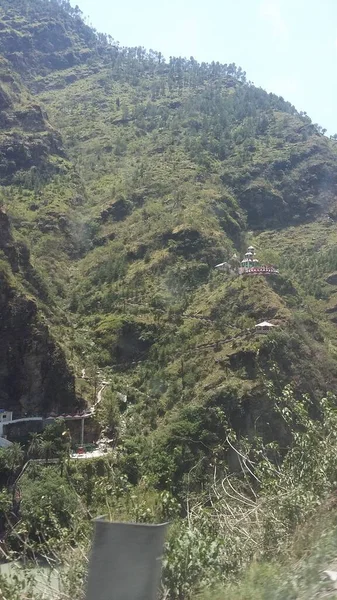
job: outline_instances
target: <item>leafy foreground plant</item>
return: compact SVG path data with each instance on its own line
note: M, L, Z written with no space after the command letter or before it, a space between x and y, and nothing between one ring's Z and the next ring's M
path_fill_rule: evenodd
M261 440L237 440L233 434L227 436L227 442L239 466L238 473L229 472L224 463L214 464L213 478L200 495L186 489L185 518L177 517L176 506L171 513L173 521L167 542L163 568L162 597L168 600L181 600L193 597L197 594L207 598L207 589L217 589L219 598L254 600L260 598L280 600L314 598L326 588L321 571L328 568L337 556L337 517L334 493L337 486L337 421L336 398L331 394L319 401L319 413L314 421L311 417L312 406L308 396L296 399L290 387L286 387L278 398L270 388L270 400L274 402L276 412L293 434L292 445L284 457L285 450L275 444L263 445ZM89 543L88 539L74 550L64 543L58 557L61 563L62 597L81 600L83 593L83 579L87 565ZM17 599L6 592L6 600ZM162 504L171 500L163 494ZM160 515L153 512L153 519Z
M292 547L294 563L306 555L324 529L327 518L325 500L336 488L336 454L337 448L335 399L332 395L321 400L319 420L313 421L310 417L311 403L306 396L299 401L295 399L291 390L288 386L276 401L276 410L293 433L293 444L286 456L282 461L283 450L272 443L264 447L258 439L252 443L228 439L241 467L241 477L225 472L221 478L216 474L222 471L220 466L214 469L214 481L205 494L203 504L195 500L194 506L189 500L190 508L187 521L189 543L183 544L184 536L175 537L169 541L167 563L164 570L164 581L169 582L168 597L178 599L188 596L193 589L215 585L216 581L225 581L248 568L242 599L252 586L250 579L256 578L266 590L266 596L259 596L258 582L256 596L247 594L247 598L270 597L266 580L273 578L273 589L277 589L275 581L281 579L280 595L274 598L301 598L303 585L301 571L288 580L283 576L290 568L289 563L285 562ZM335 529L323 539L321 546L313 552L313 560L326 565L330 558L337 555ZM304 523L312 521L318 511L317 523L318 535L305 538L301 532ZM318 585L320 579L314 571L314 562L308 566L308 571L313 570L314 583ZM335 524L335 515L332 511L327 527L329 531ZM256 561L270 561L268 565L258 565ZM240 597L237 587L231 597ZM281 571L279 563L287 564ZM308 576L304 562L302 570ZM268 578L263 575L264 571L269 573ZM253 559L254 567L248 567ZM334 500L328 507L333 508Z
M313 529L307 541L312 547L307 546L300 549L307 556L298 562L295 543L289 557L281 562L265 563L254 562L245 573L239 582L235 582L228 584L223 588L200 594L199 599L206 600L210 598L217 600L305 600L327 598L332 599L337 597L336 588L324 571L332 562L332 567L336 568L337 542L336 513L329 514L320 513L321 520L318 524L310 522ZM322 520L324 525L322 530Z

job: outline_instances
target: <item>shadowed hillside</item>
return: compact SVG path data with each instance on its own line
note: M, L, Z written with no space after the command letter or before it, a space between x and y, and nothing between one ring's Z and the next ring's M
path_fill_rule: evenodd
M36 557L41 554L66 565L70 577L64 598L80 599L83 556L87 556L91 519L99 514L108 514L112 521L173 522L166 546L161 597L170 600L188 600L216 583L232 597L259 598L271 592L264 579L270 574L278 598L303 598L295 590L321 589L321 582L308 580L304 558L317 550L303 523L313 523L322 539L331 540L329 560L335 557L335 545L325 530L335 528L337 336L337 142L287 101L252 85L242 69L234 64L204 63L179 57L167 59L158 51L124 47L88 26L81 13L66 0L2 0L0 10L0 408L13 409L17 416L69 412L95 404L95 426L103 432L106 452L78 461L68 459L72 441L63 420L30 438L28 447L0 451L0 533L5 551ZM240 266L249 245L254 247L249 260L268 266L273 275L246 276ZM256 560L239 586L230 582L252 562ZM22 472L19 504L11 482ZM298 571L291 566L289 579L282 577L290 562L300 560ZM313 558L316 576L327 557ZM265 335L256 333L256 324L268 321ZM270 564L275 558L286 566Z
M302 282L302 269L286 260L292 245L280 253L277 249L287 232L324 223L336 209L336 148L305 115L299 114L291 104L248 83L244 71L234 65L202 64L181 58L166 60L159 52L147 52L142 48L124 48L85 25L79 11L63 1L17 2L3 3L0 33L0 47L7 62L3 62L3 197L17 235L30 240L32 255L48 288L51 322L66 311L77 332L75 353L91 344L85 361L114 369L116 391L124 393L129 388L125 419L130 421L127 432L140 429L164 445L177 442L174 425L188 412L187 422L194 422L194 410L202 415L196 437L200 440L204 426L210 448L222 440L223 430L207 416L216 406L239 434L250 432L258 417L260 433L269 440L279 435L266 401L266 382L274 379L279 388L290 381L299 392L307 391L313 400L335 384L335 327L323 307L317 312L317 291ZM236 253L239 258L253 238L251 230L257 232L256 244L262 258L280 265L281 275L273 280L245 280L214 271L214 265ZM257 321L272 318L279 327L268 338L258 339L251 333ZM189 449L192 462L202 449L202 443L196 440ZM73 336L65 320L63 329L68 347ZM271 418L260 419L267 411Z

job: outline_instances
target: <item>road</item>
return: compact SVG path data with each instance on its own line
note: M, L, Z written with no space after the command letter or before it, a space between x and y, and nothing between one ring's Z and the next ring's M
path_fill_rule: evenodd
M101 457L107 455L107 451L96 449L91 452L87 452L82 454L71 454L70 458L73 459L89 459Z

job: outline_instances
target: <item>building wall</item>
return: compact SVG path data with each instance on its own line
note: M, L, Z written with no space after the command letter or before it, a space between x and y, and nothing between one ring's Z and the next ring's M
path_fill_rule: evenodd
M41 433L43 429L43 424L42 420L40 421L25 421L18 423L11 423L11 422L4 424L3 429L3 434L8 440L13 442L24 443L28 442L31 433Z
M0 436L2 436L4 432L4 425L8 423L12 420L12 415L14 414L10 411L2 410L0 410Z
M3 429L3 435L10 441L24 444L29 442L30 434L33 433L41 433L46 426L53 423L54 419L49 418L45 420L35 421L24 421L16 423L14 422L5 423ZM87 417L84 422L84 443L92 443L98 440L100 431L97 422L91 417ZM70 432L72 440L72 444L77 445L81 443L81 419L74 420L66 420L65 423L66 427Z
M87 417L84 422L84 443L90 444L97 441L99 437L100 432L99 427L92 417ZM72 444L77 445L81 443L81 420L79 419L77 420L66 420L66 426L70 432L72 440Z

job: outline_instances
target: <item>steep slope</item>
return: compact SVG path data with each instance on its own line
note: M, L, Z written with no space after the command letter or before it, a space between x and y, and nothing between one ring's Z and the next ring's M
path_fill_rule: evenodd
M55 280L64 262L71 256L77 256L80 251L77 228L81 217L75 215L75 211L83 202L83 190L78 177L66 156L59 133L49 124L43 111L13 73L6 61L2 60L0 67L0 95L1 99L0 148L1 166L0 170L1 202L7 206L14 227L18 234L29 240L33 253L51 284L53 284L52 266L55 270Z
M40 279L30 263L29 251L23 243L15 243L12 236L8 217L4 211L0 209L0 332L1 339L0 360L0 408L12 409L17 417L24 413L30 415L62 411L75 406L75 394L73 377L67 365L64 353L51 336L46 322L39 313L37 302L33 295L26 293L27 288L33 290L37 297L44 292Z
M32 254L53 292L63 297L53 314L67 306L80 336L82 331L92 337L87 363L113 369L114 391L128 394L128 403L120 406L126 426L125 446L133 478L151 470L163 485L172 480L176 486L199 456L227 451L226 436L229 430L287 443L289 436L276 417L270 394L271 383L277 391L290 382L297 393L305 391L310 395L314 415L318 396L336 386L336 333L328 306L321 304L317 311L318 282L309 288L305 283L320 266L314 249L304 278L300 243L292 258L293 232L323 231L329 215L329 245L334 242L337 181L337 144L320 134L320 129L283 99L248 84L244 72L234 65L198 64L195 60L171 59L167 64L160 53L120 47L87 27L66 1L4 2L0 18L0 49L8 63L46 110L48 118L27 100L13 96L7 108L3 146L6 157L3 184L10 186L12 202L6 202L17 233L34 241ZM244 251L254 236L262 258L280 265L279 278L249 280L215 272L214 265ZM30 161L11 163L11 148L21 157L16 144L35 143L38 137L41 150L35 161L39 176L32 175ZM267 338L256 338L251 331L258 320L273 319L279 328ZM337 268L329 252L323 259L322 279ZM37 123L44 133L27 133L25 122ZM24 120L15 107L16 101L25 105ZM71 264L72 279L66 275Z
M36 78L48 74L51 70L72 67L89 59L96 44L96 37L93 31L83 23L78 8L73 9L67 0L37 0L33 2L25 2L21 0L3 0L0 10L2 21L0 33L0 43L4 57L9 60L25 80L31 81L32 77Z
M307 391L313 399L336 386L335 332L324 325L324 315L317 316L306 291L291 284L289 269L273 282L232 280L222 274L213 274L214 264L242 251L247 228L258 228L307 221L335 209L335 148L309 123L294 114L283 102L235 82L228 88L224 80L210 93L206 82L200 89L177 90L154 100L145 77L139 90L114 80L107 92L102 83L104 71L73 84L60 93L60 101L52 100L48 110L67 137L70 152L87 184L93 201L88 213L96 226L93 249L79 267L79 282L70 307L84 317L83 324L93 331L99 363L114 366L120 376L115 389L128 393L129 405L125 415L134 478L152 470L164 487L167 481L179 488L184 473L206 454L227 457L226 432L232 428L239 434L261 434L266 442L277 439L285 446L291 439L277 417L266 385L272 381L279 391L289 380L298 391ZM229 122L232 102L236 107L228 131L227 153L220 155L214 134L220 110ZM244 331L265 318L274 319L280 328L270 339L258 340ZM255 113L240 144L236 134L255 100ZM145 447L139 461L139 448L144 448L144 432L149 434L149 456ZM203 122L210 111L210 95L217 96L207 125ZM64 118L63 105L74 106ZM44 91L43 100L48 103L52 95ZM265 250L268 259L275 243ZM91 115L84 132L85 115ZM239 106L243 116L239 122Z
M73 376L65 358L64 331L69 330L69 324L63 310L62 301L70 258L78 255L81 251L81 217L75 215L75 208L82 203L83 189L73 168L67 159L60 136L48 122L43 110L24 86L7 61L1 57L0 69L0 207L4 208L1 213L1 233L0 248L4 254L1 304L2 338L0 368L2 373L0 407L13 409L18 416L22 413L37 414L68 409L77 404ZM63 345L62 349L55 340L55 336Z

